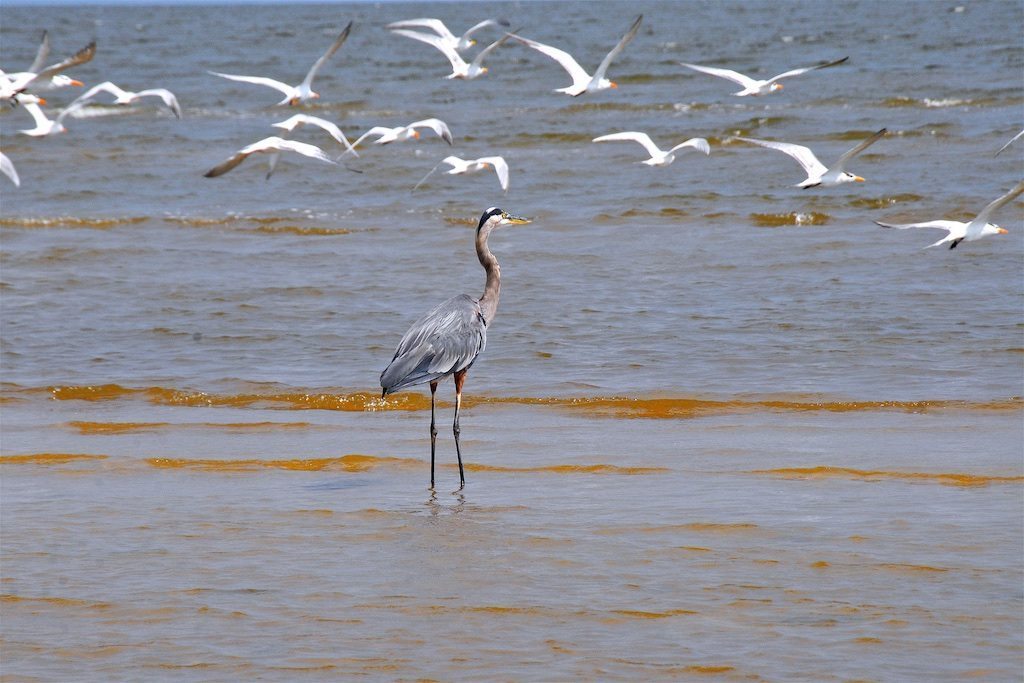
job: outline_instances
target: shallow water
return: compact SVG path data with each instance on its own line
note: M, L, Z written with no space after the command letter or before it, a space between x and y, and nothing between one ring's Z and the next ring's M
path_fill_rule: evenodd
M14 132L31 124L21 111L0 118L3 148L19 169L23 187L0 186L1 526L2 677L9 680L236 679L637 680L1017 680L1024 664L1022 350L1024 225L1019 201L993 216L1011 234L932 251L933 231L883 231L871 222L968 218L1020 179L1024 142L992 157L1024 122L1024 50L1016 36L990 27L1022 25L1021 4L849 3L699 3L473 4L473 17L506 16L523 35L566 47L591 69L641 10L644 29L610 69L618 90L574 99L550 92L569 80L556 64L519 46L498 49L484 79L446 82L444 59L427 46L386 35L386 22L421 15L469 25L459 6L401 4L234 8L4 8L0 48L4 69L28 65L43 27L62 56L97 38L97 59L73 72L80 80L175 90L186 113L181 122L155 106L91 108L59 137L31 140ZM484 354L470 372L461 424L468 485L459 495L450 430L452 385L441 386L438 494L427 492L429 396L419 389L380 400L377 378L406 326L444 297L483 289L470 232L483 208L496 204L535 220L494 234L491 245L502 263L503 299ZM286 157L269 181L258 158L215 180L201 174L287 117L270 89L218 80L205 70L299 78L349 18L357 23L349 41L317 77L315 114L334 120L349 134L437 115L452 125L454 148L434 138L366 150L341 169ZM809 144L826 163L882 126L891 133L850 164L867 183L799 191L800 167L779 153L727 141L734 133ZM732 98L733 83L683 70L681 60L765 75L846 55L849 63L793 79L771 98ZM599 134L644 129L660 144L703 135L713 154L683 153L670 168L643 167L639 145L588 142ZM503 196L493 176L434 176L415 194L410 189L446 154L507 157L512 188ZM295 137L327 146L313 130Z

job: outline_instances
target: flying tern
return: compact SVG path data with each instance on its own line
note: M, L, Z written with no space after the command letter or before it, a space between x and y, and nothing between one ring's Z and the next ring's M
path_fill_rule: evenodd
M634 131L628 131L595 137L592 142L619 141L631 141L636 142L643 146L651 156L640 163L652 166L669 166L674 160L676 151L685 148L697 149L706 155L710 155L710 147L707 140L703 138L691 138L665 151L657 147L646 133Z
M6 155L0 152L0 172L7 176L13 183L16 187L20 187L20 180L13 163Z
M430 118L411 123L407 125L392 128L379 126L371 128L352 143L352 147L356 147L368 137L377 136L374 144L382 145L397 141L403 141L411 139L417 139L421 136L418 128L429 128L450 145L454 142L449 127L445 122L435 118Z
M68 85L82 85L80 82L63 75L60 72L92 60L96 50L96 44L94 40L85 47L66 59L42 68L36 67L35 61L30 71L5 74L4 82L0 82L0 99L7 99L25 91L29 92L47 90ZM40 60L38 52L36 61L44 62L49 51L47 47L45 56Z
M223 162L208 171L204 175L211 178L225 174L233 169L254 153L263 153L276 154L284 151L293 152L309 157L318 159L330 164L336 164L318 147L311 144L285 139L275 136L271 136L258 141L243 148Z
M642 13L634 21L630 28L617 44L606 56L592 76L586 72L570 54L560 49L512 34L508 35L531 48L544 54L559 63L569 74L573 81L572 85L555 90L573 96L578 96L584 93L591 93L611 88L617 88L617 84L604 77L611 63L633 39L637 33L643 17Z
M444 45L458 51L464 51L475 44L476 40L469 38L473 33L488 26L507 25L507 22L501 22L491 19L482 21L472 27L459 37L455 36L441 20L432 18L419 18L394 22L386 26L389 30L415 28L427 28L435 32Z
M949 243L950 249L954 249L961 241L973 241L987 236L1007 233L1008 231L988 221L989 216L995 211L1024 192L1024 181L1021 181L1011 190L984 207L980 213L970 222L965 222L949 220L937 220L918 223L897 224L875 221L881 227L898 229L921 228L936 228L948 231L947 235L938 241L924 248L930 248Z
M207 73L235 81L244 82L267 86L276 89L284 94L284 99L276 104L280 105L298 106L321 96L312 90L312 83L318 71L335 52L343 45L351 30L353 24L351 20L328 49L312 66L302 82L298 85L294 86L266 77L234 75L211 71Z
M760 96L783 89L783 85L777 81L812 71L837 65L848 61L848 56L837 60L813 66L790 70L766 80L758 80L732 70L680 62L681 65L693 70L733 81L744 88L740 91L733 94L737 96Z
M487 67L482 66L483 60L494 50L505 42L511 35L507 34L483 49L468 63L459 55L457 51L448 44L440 37L414 31L401 29L394 29L393 33L411 38L433 46L443 53L451 64L452 73L445 78L452 79L459 78L468 80L477 78L488 71Z
M65 133L67 130L63 124L63 120L73 111L80 108L85 103L76 101L61 111L55 119L50 119L38 104L28 102L22 105L24 110L32 116L36 126L31 129L24 129L17 131L21 134L34 137L43 137L57 133Z
M275 127L283 129L282 139L286 139L289 134L305 125L317 126L325 131L339 144L346 148L346 152L350 152L358 158L358 154L347 138L338 126L331 121L318 117L301 114L297 114L286 120L272 124ZM280 151L272 151L269 157L267 179L273 174L280 156Z
M807 178L795 186L805 189L817 186L833 186L850 182L864 182L864 178L845 171L845 165L855 156L880 139L887 133L887 129L883 128L842 155L838 159L832 167L828 168L820 162L811 150L804 146L787 143L739 137L735 139L780 151L794 158L801 166L807 174Z
M507 192L509 185L509 168L504 158L500 156L491 156L470 160L465 160L455 156L449 156L440 161L412 190L418 189L442 164L447 164L453 167L445 172L450 175L467 174L493 168L497 175L502 191Z
M144 97L159 97L177 118L181 118L182 112L176 97L171 91L162 88L150 89L135 92L124 90L108 80L91 88L74 101L82 102L94 100L99 93L104 92L115 96L114 105L129 105Z

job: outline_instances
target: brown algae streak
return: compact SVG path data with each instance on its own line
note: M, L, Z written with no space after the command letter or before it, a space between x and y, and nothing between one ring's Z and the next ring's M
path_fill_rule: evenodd
M514 398L471 397L463 400L466 406L484 403L547 405L586 412L595 417L666 419L679 419L758 412L868 412L890 410L919 413L949 409L995 411L1020 410L1024 405L1024 401L1018 398L979 402L939 400L909 401L803 401L779 399L755 399L717 400L686 398L652 398L604 397L582 398Z
M1024 482L1024 476L996 476L961 473L934 473L862 470L843 467L818 466L799 468L781 468L766 470L754 470L749 473L771 475L791 479L807 479L838 478L868 481L899 480L927 482L949 486L972 487L979 487L997 484L1020 483Z
M424 410L430 407L429 399L421 394L406 393L384 400L377 394L358 392L349 394L309 393L298 392L219 394L197 391L189 391L163 387L131 388L115 384L106 384L91 386L57 386L47 389L55 400L105 401L140 396L157 405L196 407L264 407L294 409L313 409L361 412L383 410Z
M218 429L230 431L270 431L280 429L303 429L313 427L312 423L306 422L273 422L269 421L253 422L215 423L210 422L196 423L175 423L163 422L147 423L70 421L66 425L78 430L80 434L113 434L143 432L148 432L160 429L187 428L197 428Z
M70 421L67 425L78 430L80 434L116 434L134 432L143 432L152 431L159 428L170 426L170 423L130 423L126 422L120 423L108 423L77 421Z
M80 608L92 610L106 610L114 607L111 603L72 598L52 596L23 596L12 594L0 594L0 603L5 605L20 604L36 609L41 606L46 606L62 608Z
M771 214L754 213L749 216L755 225L762 227L801 226L817 226L827 224L832 217L827 214L816 212L789 212L791 213Z
M327 470L351 472L364 472L380 467L422 466L421 461L417 459L350 454L345 456L321 458L274 460L248 459L196 459L174 458L147 458L146 463L153 467L165 469L175 468L211 471L252 471L262 469L278 469L298 471L318 471Z
M86 461L94 461L108 459L108 455L86 454L48 453L36 453L34 454L10 455L4 455L0 456L0 465L7 464L40 464L44 465L59 464L65 464L73 462Z
M761 528L756 523L748 522L702 522L698 521L680 524L637 526L607 527L596 532L601 535L625 535L670 533L674 534L690 532L714 534L744 534L761 532ZM708 550L703 547L698 550Z
M190 469L208 471L254 471L262 469L274 469L300 471L317 471L328 470L358 473L382 467L398 468L411 467L420 468L424 464L420 459L410 458L351 454L339 457L280 459L260 459L166 458L148 458L144 461L152 467L163 469ZM623 467L604 464L580 465L568 464L528 467L511 467L466 463L464 469L476 472L579 474L601 474L638 475L662 473L670 470L660 467ZM456 464L442 464L443 468L455 468Z
M253 230L256 232L266 234L285 234L303 236L333 236L348 235L352 233L350 229L340 228L314 227L305 227L293 225L285 225L283 226L259 226Z
M1024 399L1017 397L984 401L942 400L874 401L780 398L742 398L721 400L681 397L652 398L632 397L556 397L475 396L464 399L465 407L489 404L506 405L546 406L584 412L595 417L673 419L760 412L847 412L898 411L922 413L940 410L983 411L1018 411L1024 408ZM297 391L221 394L160 387L129 388L114 384L91 386L58 386L47 389L55 400L103 401L138 396L158 405L193 407L250 407L298 410L330 410L350 412L385 411L424 411L430 408L429 395L415 392L405 392L382 399L377 393L363 392L341 393L313 393ZM450 402L438 401L441 407L450 406Z
M199 407L223 406L232 407L246 407L255 406L290 409L311 409L359 412L385 410L427 410L430 405L429 399L421 394L407 393L384 400L379 395L362 392L347 394L317 394L290 392L267 394L240 394L218 395L201 392L189 392L157 388L153 388L146 391L149 401L157 404Z
M514 467L490 465L475 463L465 463L465 469L471 471L492 472L545 473L570 474L599 474L642 475L670 472L669 468L659 467L627 467L605 464L579 465L555 465L528 467Z
M104 230L127 225L134 225L149 221L148 217L144 216L115 218L86 218L66 216L62 217L6 217L0 218L0 227L15 228L80 228Z
M899 204L908 204L920 201L925 198L923 196L910 193L904 193L887 196L856 198L849 200L848 205L855 208L872 209L878 209L887 208Z
M48 389L55 400L77 400L94 401L113 400L139 393L140 390L127 388L116 384L106 384L93 386L55 386Z

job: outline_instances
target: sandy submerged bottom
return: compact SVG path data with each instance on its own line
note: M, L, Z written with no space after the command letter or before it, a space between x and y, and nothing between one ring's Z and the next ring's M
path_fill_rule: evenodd
M516 404L480 404L466 409L462 422L468 486L453 494L457 479L450 433L439 438L438 490L427 492L426 412L416 410L370 413L244 408L30 401L9 403L0 481L4 677L11 680L110 680L138 675L196 680L222 679L335 680L346 675L391 680L852 680L1012 680L1022 666L1022 475L1019 462L1019 410L764 411L675 420L610 418Z

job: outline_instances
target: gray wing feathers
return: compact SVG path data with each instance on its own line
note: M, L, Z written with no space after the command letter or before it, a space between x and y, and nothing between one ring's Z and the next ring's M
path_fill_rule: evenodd
M60 62L47 67L38 73L34 80L38 80L43 81L64 70L87 62L91 60L95 54L96 48L96 42L92 41L85 47L80 50L72 56Z
M988 216L1003 205L1024 193L1024 181L1020 181L1014 188L1004 195L993 201L982 210L975 219L976 222L988 223Z
M381 374L380 381L385 393L392 393L408 386L435 381L455 372L468 368L486 345L486 327L477 300L464 294L440 304L415 322L402 339L390 364Z
M335 40L330 47L312 66L302 82L307 87L311 87L312 82L318 71L324 63L334 55L347 39L354 23L351 20Z
M621 38L619 42L604 58L594 74L593 79L599 80L605 77L605 75L611 63L625 48L633 39L637 35L643 16L641 13L635 20L625 35Z

